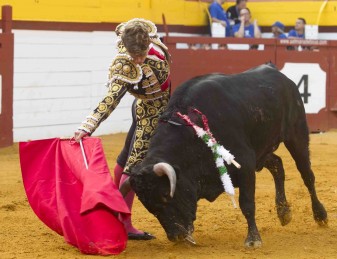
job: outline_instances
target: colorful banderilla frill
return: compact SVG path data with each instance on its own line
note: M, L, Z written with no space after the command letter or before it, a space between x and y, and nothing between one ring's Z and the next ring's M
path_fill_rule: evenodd
M192 126L196 133L198 137L202 139L207 146L211 149L217 167L220 174L221 181L222 181L225 192L229 194L232 200L234 207L236 208L234 197L235 191L231 180L228 174L228 172L224 162L225 160L228 165L233 163L237 168L241 167L234 159L235 157L226 149L216 141L211 132L209 128L208 121L207 117L198 110L194 109L191 111L198 113L202 118L204 129L193 123L189 117L178 112L177 111L177 115L185 121L187 125Z

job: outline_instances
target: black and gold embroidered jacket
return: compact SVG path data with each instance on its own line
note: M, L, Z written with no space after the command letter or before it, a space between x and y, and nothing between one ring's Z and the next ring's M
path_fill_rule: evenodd
M156 32L156 27L150 21L142 20L148 25L151 44L149 54L142 65L135 64L132 59L128 54L121 40L117 42L118 53L112 62L109 70L108 93L89 116L87 116L78 129L83 130L90 134L92 134L100 124L103 121L112 113L117 106L124 95L128 92L139 99L146 100L154 100L160 98L167 93L169 85L169 73L170 69L169 64L169 55L167 51L167 47L160 41ZM123 24L117 27L116 33L120 36L120 32L123 28ZM154 49L159 47L164 56Z

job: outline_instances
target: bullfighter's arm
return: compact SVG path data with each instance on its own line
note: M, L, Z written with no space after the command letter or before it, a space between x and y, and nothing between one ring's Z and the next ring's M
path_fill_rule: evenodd
M133 87L137 86L140 81L142 77L142 71L140 66L133 63L128 55L122 54L118 54L113 61L110 67L109 76L109 90L107 94L90 115L86 119L80 126L78 129L86 132L92 134L100 124L103 121L111 114L120 102L121 99L125 94L128 91Z
M102 121L104 121L115 109L120 102L120 101L127 91L127 88L124 82L120 80L117 80L118 83L114 82L110 83L109 90L107 94L90 115L85 118L87 119L83 121L78 129L86 132L90 134L90 135L95 131Z

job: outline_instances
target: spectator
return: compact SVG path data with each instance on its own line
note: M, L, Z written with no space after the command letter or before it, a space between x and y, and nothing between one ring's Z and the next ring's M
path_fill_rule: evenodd
M234 5L230 6L227 10L227 16L229 20L231 25L238 24L240 23L239 14L240 14L240 10L247 7L247 0L236 0L236 5Z
M256 18L252 24L251 21L251 13L249 9L250 8L244 8L240 10L240 23L233 26L232 31L233 31L233 35L238 38L261 38L261 32L256 20Z
M277 21L271 26L271 30L273 34L273 38L284 39L288 38L287 37L285 33L284 34L284 29L285 27L281 22Z
M225 11L222 6L224 4L225 0L214 0L212 4L209 7L209 11L211 18L212 23L218 24L222 26L224 31L223 37L224 36L230 36L230 24ZM212 24L211 27L212 29Z
M305 28L306 20L303 18L298 18L296 21L294 29L290 30L288 34L288 38L291 39L304 39L305 37Z

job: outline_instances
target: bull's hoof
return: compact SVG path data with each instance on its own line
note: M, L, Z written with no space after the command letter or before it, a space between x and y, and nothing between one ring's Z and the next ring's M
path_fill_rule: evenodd
M251 241L246 240L245 242L245 246L248 248L258 248L262 246L262 241L260 240L254 240L256 241L250 240Z
M326 226L328 224L328 220L327 213L324 207L321 203L320 203L313 205L313 210L314 218L318 225L322 226Z
M318 221L316 219L316 223L320 226L323 227L327 227L328 225L328 219L324 219L326 220Z
M277 211L278 217L282 226L284 226L288 224L292 219L292 213L290 208L288 204L285 204L287 205L277 207Z
M248 236L245 241L245 246L248 248L257 248L262 246L262 241L260 236L257 232L256 234L248 234Z

